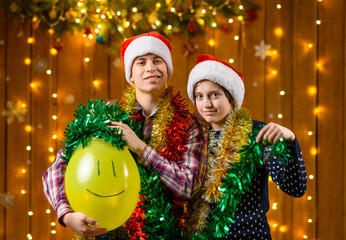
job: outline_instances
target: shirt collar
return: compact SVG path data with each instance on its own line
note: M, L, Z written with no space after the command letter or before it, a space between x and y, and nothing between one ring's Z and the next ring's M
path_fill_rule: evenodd
M151 117L156 114L156 113L158 110L160 106L159 106L148 116L146 115L144 110L141 106L136 100L135 102L135 106L138 110L138 114L139 113L146 118Z

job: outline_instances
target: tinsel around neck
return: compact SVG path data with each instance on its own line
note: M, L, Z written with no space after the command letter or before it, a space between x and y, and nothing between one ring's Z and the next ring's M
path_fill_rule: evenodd
M119 149L123 149L127 145L126 141L122 140L122 133L118 133L111 128L106 127L113 121L121 122L129 125L139 136L141 133L141 126L137 125L135 121L130 119L130 115L123 110L118 103L112 104L105 103L103 99L88 100L88 101L86 106L78 105L78 109L76 110L74 115L76 119L70 123L68 123L64 133L65 136L63 158L66 159L66 163L67 165L74 150L81 144L85 147L91 139L101 138Z

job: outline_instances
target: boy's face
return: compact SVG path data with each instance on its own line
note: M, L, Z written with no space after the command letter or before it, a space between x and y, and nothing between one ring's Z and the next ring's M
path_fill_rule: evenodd
M194 95L195 99L196 107L199 113L207 122L211 124L213 129L217 131L222 129L222 127L225 122L226 117L233 109L232 105L226 95L223 89L217 84L208 80L204 80L197 83L195 88Z
M168 70L167 66L165 62L162 58L157 55L149 53L145 55L137 57L134 61L132 67L132 72L130 80L136 88L137 92L145 92L149 93L149 92L153 93L163 91L164 87L168 80Z

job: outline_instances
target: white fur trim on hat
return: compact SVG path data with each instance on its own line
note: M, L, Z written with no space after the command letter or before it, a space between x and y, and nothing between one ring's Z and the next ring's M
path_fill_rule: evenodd
M234 70L220 62L207 60L197 64L191 71L189 75L188 82L187 90L189 98L195 106L195 99L194 94L195 86L199 81L204 80L208 80L216 83L225 88L230 94L233 98L235 102L235 110L238 110L241 106L244 98L245 90L244 84L241 77L237 74Z
M145 55L150 53L155 54L161 57L165 62L167 66L168 70L168 77L170 78L173 73L173 67L171 55L170 51L168 47L164 42L157 38L152 36L142 36L132 41L127 48L124 55L125 75L127 81L132 84L130 80L133 62L137 57Z

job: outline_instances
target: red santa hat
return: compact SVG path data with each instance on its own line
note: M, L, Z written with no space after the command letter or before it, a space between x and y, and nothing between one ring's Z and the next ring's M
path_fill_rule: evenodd
M124 63L125 67L125 76L127 81L132 84L130 81L133 62L138 56L142 56L150 53L155 54L161 57L165 62L167 66L168 70L168 77L170 78L173 73L173 68L171 54L172 49L170 44L166 38L157 32L150 32L146 33L132 37L124 41L121 46L121 58Z
M241 107L244 98L245 90L243 80L243 76L238 72L231 66L225 62L218 59L213 56L205 54L202 54L197 56L196 64L189 74L187 90L190 99L195 105L195 99L194 95L195 85L200 81L204 80L208 80L214 82L223 87L227 90L232 97L235 103L234 109L237 110Z

